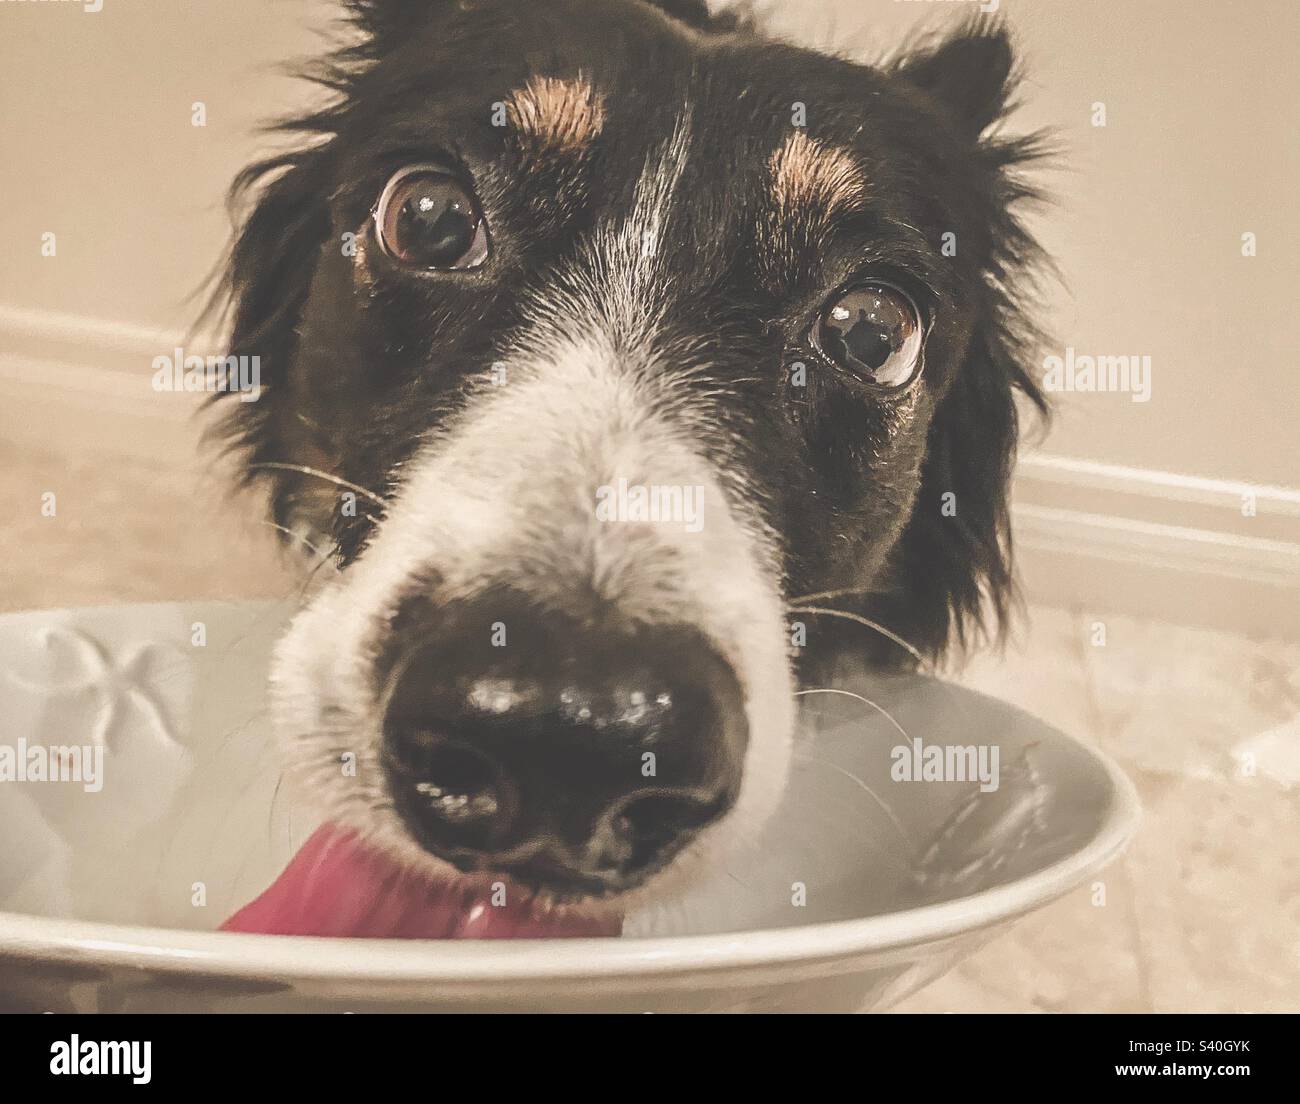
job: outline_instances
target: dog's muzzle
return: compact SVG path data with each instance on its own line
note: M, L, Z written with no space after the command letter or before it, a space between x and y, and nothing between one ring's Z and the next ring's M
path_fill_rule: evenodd
M464 870L490 870L558 894L596 895L630 889L664 865L706 826L731 809L740 786L747 734L741 689L731 668L698 632L686 627L608 627L534 607L521 595L499 592L441 608L422 598L408 599L400 608L378 672L383 682L383 761L396 809L413 836L428 851Z

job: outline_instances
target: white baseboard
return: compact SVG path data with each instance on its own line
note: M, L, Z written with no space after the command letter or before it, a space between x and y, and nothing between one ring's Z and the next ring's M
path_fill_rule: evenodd
M1263 636L1300 637L1300 489L1206 478L1039 453L1023 457L1016 473L1012 517L1025 596L1034 603L1136 615ZM97 320L0 306L0 403L8 412L1 432L7 441L47 450L93 450L174 464L192 452L207 421L202 415L206 395L154 393L149 369L152 359L180 346L197 353L217 346L210 340Z
M163 461L174 467L180 458L194 454L206 421L203 410L207 395L188 393L159 393L152 390L149 370L129 372L62 361L36 360L26 356L0 355L0 405L5 411L0 441L46 453L126 456L150 462Z
M154 357L171 353L178 345L200 355L213 346L211 334L189 334L79 315L0 304L0 352L10 356L59 361L125 372L146 372Z
M1075 458L1038 454L1023 458L1017 470L1012 513L1017 556L1026 595L1031 602L1131 614L1267 637L1300 637L1300 490L1111 465Z
M80 450L175 464L179 458L193 453L206 421L203 416L207 396L203 394L158 392L151 387L153 358L173 354L178 347L199 355L217 347L210 335L190 335L77 315L0 305L0 402L9 414L0 430L4 440L50 451Z

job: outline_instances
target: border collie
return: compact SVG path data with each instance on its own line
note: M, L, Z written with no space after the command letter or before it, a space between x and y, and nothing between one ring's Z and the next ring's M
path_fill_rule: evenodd
M245 169L232 192L248 209L225 269L232 356L260 356L265 392L256 404L217 399L250 480L267 485L275 524L320 555L319 581L273 660L273 713L291 775L323 814L410 871L457 885L501 877L541 901L595 911L662 894L754 833L781 797L791 759L799 682L828 679L845 648L878 663L914 663L997 631L1012 599L1006 491L1018 433L1017 396L1044 405L1025 367L1033 332L1020 311L1038 253L1014 210L1035 194L1020 173L1043 149L1039 139L998 136L1015 82L1012 47L1003 28L980 20L872 67L771 41L745 14L710 14L703 0L349 0L350 40L311 71L331 95L324 107L281 123L296 147ZM792 647L790 620L807 616L811 632Z

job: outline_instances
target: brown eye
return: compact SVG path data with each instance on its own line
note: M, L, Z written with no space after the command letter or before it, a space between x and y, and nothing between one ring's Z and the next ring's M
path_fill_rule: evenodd
M923 326L919 311L909 296L888 284L869 283L840 295L827 304L810 334L813 346L836 365L871 386L892 391L906 386L920 374L922 363Z
M475 198L455 177L433 166L417 166L401 170L389 180L374 211L375 224L380 244L389 255L408 266L429 270L464 270L479 267L488 255L487 227Z

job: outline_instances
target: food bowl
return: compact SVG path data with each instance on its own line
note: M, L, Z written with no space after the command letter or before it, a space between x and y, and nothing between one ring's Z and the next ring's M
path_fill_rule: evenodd
M317 824L282 793L263 700L269 652L290 611L279 604L250 602L138 605L0 615L0 778L0 837L0 1009L36 1011L544 1011L868 1010L885 1008L941 974L1025 915L1091 878L1123 849L1139 819L1134 789L1118 769L1096 751L1003 703L943 681L851 671L828 688L803 695L795 770L784 805L765 830L685 896L627 917L622 938L500 941L398 941L231 934L214 929L268 885Z

